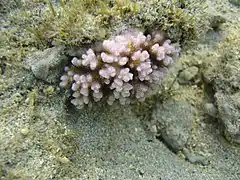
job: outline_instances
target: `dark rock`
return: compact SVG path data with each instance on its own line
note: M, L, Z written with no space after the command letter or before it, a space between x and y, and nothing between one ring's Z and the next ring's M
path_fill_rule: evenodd
M158 104L152 115L152 119L156 124L158 132L160 136L167 145L175 152L179 151L180 150L184 147L187 142L188 139L191 134L191 131L193 127L194 117L194 108L186 102L171 100L163 104Z

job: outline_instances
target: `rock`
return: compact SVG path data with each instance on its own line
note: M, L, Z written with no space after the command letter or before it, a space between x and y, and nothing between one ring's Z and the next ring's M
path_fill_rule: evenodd
M185 102L172 100L170 100L163 104L158 104L152 115L152 120L156 123L157 129L159 133L158 133L165 143L175 152L180 151L178 150L184 149L183 148L187 142L188 139L191 134L191 131L193 127L194 119L194 109L192 106Z
M196 155L190 152L188 149L184 148L183 149L183 153L185 157L190 163L194 164L198 164L207 165L209 164L209 160L205 157L200 155Z
M207 68L209 69L205 69L203 73L203 82L206 84L211 84L214 78L213 74L213 70L212 69L214 68Z
M219 121L222 126L224 136L229 142L240 144L240 70L239 66L240 54L240 48L239 50L240 43L239 39L240 37L238 32L239 24L236 28L232 29L224 39L222 43L218 44L216 60L213 56L212 60L211 65L209 64L205 73L203 74L205 82L209 84L212 87L215 100L214 105L215 103L218 111L217 116Z
M28 128L25 128L21 129L20 133L24 136L27 136L29 133L29 129Z
M217 110L214 105L215 104L209 103L207 103L204 105L205 113L210 116L215 117L217 116Z
M49 66L46 62L42 61L39 62L31 66L31 69L33 73L35 76L36 77L39 79L44 80L46 80L47 77L49 72Z
M218 109L218 116L220 121L223 126L224 132L224 134L227 140L231 142L240 144L240 92L230 95L224 94L220 92L219 92L215 94L216 101Z
M32 72L36 78L43 80L50 83L58 81L62 71L63 67L67 60L67 58L66 57L62 55L63 48L61 47L52 47L54 48L50 48L43 51L39 51L35 52L32 56L27 59L27 66Z
M66 164L70 163L70 161L67 157L63 156L65 157L59 157L58 159L62 164Z
M179 76L178 80L179 84L186 84L190 82L188 81L192 81L197 75L199 70L196 66L191 66L193 67L189 67L182 71Z
M213 66L215 67L212 71L212 75L208 74L212 77L213 81L212 81L214 89L217 92L223 92L226 94L233 94L240 90L240 70L239 66L240 58L240 40L239 42L240 35L234 31L234 32L229 33L230 35L226 37L227 40L223 44L218 47L220 47L218 51L221 53L219 58Z

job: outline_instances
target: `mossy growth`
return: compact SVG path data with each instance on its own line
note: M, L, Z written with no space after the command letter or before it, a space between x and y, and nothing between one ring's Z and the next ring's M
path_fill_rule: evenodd
M0 62L7 62L12 64L21 61L29 52L34 51L39 47L39 42L36 42L34 37L35 37L32 33L28 31L28 29L41 21L40 12L41 14L40 8L44 6L43 0L35 0L13 1L10 2L18 2L16 7L9 7L9 9L6 13L2 15L1 21L0 40ZM9 2L4 0L1 2Z
M198 40L203 36L208 29L209 23L207 19L206 8L206 1L204 0L197 1L193 0L188 1L174 0L169 1L167 0L157 1L159 0L152 0L145 4L140 14L139 13L133 21L137 26L142 26L146 29L159 29L165 32L169 38L174 41L178 41L182 44L186 45Z
M230 27L228 30L228 34L226 38L217 46L217 57L219 57L215 63L217 63L216 64L213 69L212 75L211 76L215 77L217 83L217 87L221 89L225 89L225 92L229 92L234 93L239 92L240 86L240 51L239 46L240 48L240 36L239 32L240 24L236 21L238 20L232 20Z
M239 50L240 44L240 36L239 32L240 24L236 21L238 20L234 20L232 21L233 25L232 24L228 31L228 35L224 40L223 42L218 45L218 51L221 52L222 56L224 56L224 58L225 62L234 61L236 64L240 58L240 48ZM228 73L226 70L226 74Z
M35 36L39 42L47 46L62 44L69 46L80 46L84 44L89 44L93 42L107 38L112 35L115 31L124 30L124 27L135 28L143 28L144 30L153 29L159 29L165 32L171 39L185 43L200 38L207 28L207 23L202 17L204 14L204 0L200 1L196 1L192 0L187 2L183 1L173 0L170 2L166 0L135 1L125 0L61 0L59 5L55 5L48 0L48 9L43 16L43 20L40 25L34 27L30 30Z
M179 0L144 0L140 1L134 0L61 0L57 1L49 0L26 0L21 2L21 6L18 6L18 11L10 11L3 18L8 20L2 22L3 28L0 32L1 41L0 48L0 59L4 61L9 60L13 62L22 60L29 53L38 49L42 50L53 46L62 45L68 47L77 47L103 40L124 30L130 28L140 28L148 31L155 29L164 31L171 40L178 41L184 45L197 40L208 30L208 22L205 11L205 0L200 1L196 0L183 1Z
M139 12L139 8L136 3L132 2L129 0L119 0L115 1L103 0L61 0L59 4L55 5L49 0L48 1L48 10L44 14L42 23L38 26L29 29L35 36L39 42L47 46L55 45L59 44L69 46L77 46L90 43L94 41L101 40L105 38L110 34L112 25L116 23L113 22L120 22L124 18L128 17Z

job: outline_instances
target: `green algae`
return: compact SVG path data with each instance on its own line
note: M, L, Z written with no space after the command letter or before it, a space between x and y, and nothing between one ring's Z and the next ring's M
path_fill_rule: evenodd
M176 41L185 42L198 39L207 29L207 24L204 18L202 18L205 7L203 1L199 2L182 2L174 0L170 3L167 1L158 1L154 0L150 1L137 1L123 0L109 1L105 0L97 1L88 1L72 0L64 2L62 0L59 7L55 7L49 0L49 9L44 16L42 25L39 26L32 30L31 30L41 42L59 44L63 44L69 46L77 46L90 43L94 41L98 41L110 36L120 25L124 26L126 25L132 28L136 27L146 29L159 29L165 32ZM195 12L198 8L199 13L195 13Z
M8 21L4 21L4 28L0 32L1 37L0 52L0 57L2 60L6 59L12 61L20 61L28 54L38 49L42 50L46 48L58 45L65 45L67 48L72 47L77 47L88 44L108 38L112 35L129 28L140 28L146 30L158 29L164 31L172 40L181 42L187 44L200 38L208 29L208 16L205 12L205 0L200 1L192 0L187 2L183 1L172 0L171 3L165 0L160 1L156 0L147 1L115 0L63 0L59 1L41 0L37 0L31 1L21 1L21 5L17 6L17 10L6 13Z

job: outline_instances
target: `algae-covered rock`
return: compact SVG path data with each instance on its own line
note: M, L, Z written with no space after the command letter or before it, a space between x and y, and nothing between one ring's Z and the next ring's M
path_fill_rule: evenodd
M36 78L49 82L55 82L59 79L60 75L60 73L62 70L63 65L66 63L67 59L66 57L62 55L63 49L62 47L52 47L54 48L50 48L43 51L39 51L35 52L32 56L27 59L27 66L29 67Z
M188 139L191 134L191 131L193 127L194 117L194 108L186 102L170 100L162 104L158 104L156 108L154 110L152 114L152 120L156 123L158 132L160 136L171 149L175 152L181 150L185 145L186 144Z
M240 90L240 58L240 35L239 31L240 25L240 19L236 19L238 20L233 20L232 23L235 24L230 30L227 37L225 39L218 47L218 61L216 61L214 67L215 67L210 76L214 77L214 81L213 84L216 91L224 91L224 93L228 93L230 94Z
M224 94L219 92L215 94L216 101L217 103L218 109L219 115L218 113L219 119L220 121L223 126L224 132L225 137L231 142L240 144L240 94L239 92L232 95L230 95Z
M240 113L239 115L240 107L240 93L239 95L240 87L240 48L240 37L239 30L240 24L239 18L235 17L230 20L231 25L230 25L228 33L224 39L217 46L216 51L213 55L213 57L209 58L210 63L204 70L203 76L206 83L211 85L212 87L214 99L217 109L217 114L213 113L214 114L210 113L211 116L218 118L220 126L223 128L224 135L229 142L240 144Z
M193 80L197 75L199 70L196 66L191 66L193 67L189 67L183 70L179 75L178 83L179 82L181 84L186 84Z
M114 34L118 34L122 31L131 28L137 28L150 30L157 29L166 33L171 40L175 41L180 41L187 44L191 41L198 39L208 30L209 22L208 14L205 12L207 5L206 0L192 0L188 2L178 1L172 1L170 4L168 0L156 1L150 1L146 0L140 1L132 1L128 0L124 1L103 1L105 0L98 1L92 0L88 1L76 0L64 1L57 5L49 1L49 6L47 11L42 14L42 22L34 28L31 28L31 32L35 35L37 41L46 45L49 44L63 44L69 46L79 46L85 44L87 44L104 39Z

